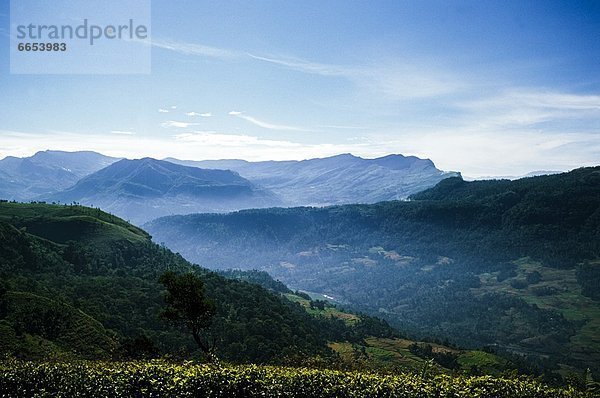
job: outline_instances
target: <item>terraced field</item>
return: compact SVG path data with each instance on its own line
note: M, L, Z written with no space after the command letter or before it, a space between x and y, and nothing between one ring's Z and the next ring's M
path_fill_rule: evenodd
M499 282L497 278L498 273L480 274L481 287L471 290L477 294L482 294L492 292L500 292L523 298L527 302L544 309L551 309L556 310L563 314L565 318L580 326L570 340L568 347L574 358L589 362L591 354L600 352L600 304L592 299L581 294L581 287L577 280L575 269L561 269L546 267L540 263L527 258L523 258L514 262L517 266L516 275ZM600 355L596 355L592 360L600 364ZM530 275L540 275L532 279ZM600 267L600 261L596 262Z

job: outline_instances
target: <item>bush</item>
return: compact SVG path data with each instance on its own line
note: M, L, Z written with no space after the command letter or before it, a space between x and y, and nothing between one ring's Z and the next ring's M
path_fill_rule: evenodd
M425 380L414 374L383 375L366 373L250 365L246 366L228 366L200 365L191 363L175 364L162 361L136 362L98 362L44 363L9 360L0 363L0 391L6 396L17 398L24 397L152 397L309 397L335 398L354 397L414 397L427 398L431 397L534 398L557 398L586 397L584 393L569 389L553 389L528 379L516 379L438 375Z

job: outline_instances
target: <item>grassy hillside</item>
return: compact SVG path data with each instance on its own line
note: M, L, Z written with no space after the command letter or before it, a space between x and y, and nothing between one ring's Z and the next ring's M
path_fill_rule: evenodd
M141 243L149 241L150 237L146 232L113 215L104 212L99 209L90 208L82 206L60 206L41 203L31 203L27 204L19 203L1 202L0 207L0 221L7 223L30 234L59 244L63 244L69 241L76 241L93 246L109 244L116 241L127 241L133 243L137 242Z
M508 357L526 358L534 366L566 375L570 370L591 368L599 374L597 333L600 281L600 167L579 169L568 173L509 181L465 182L458 178L450 178L406 202L385 202L377 204L308 208L251 210L223 215L208 214L163 218L147 225L147 229L160 241L198 263L217 268L255 268L266 271L291 287L325 295L355 309L383 317L413 337L445 338L464 347L487 347Z

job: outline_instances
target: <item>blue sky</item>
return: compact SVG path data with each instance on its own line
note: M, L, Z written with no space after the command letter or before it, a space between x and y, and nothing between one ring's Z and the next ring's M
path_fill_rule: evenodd
M111 155L131 157L175 157L188 159L241 158L252 160L313 158L349 152L368 158L393 153L431 158L440 169L460 171L469 176L517 175L536 170L563 170L600 163L600 2L514 1L227 1L152 1L152 72L148 75L10 75L9 42L10 21L8 0L0 0L0 158L8 155L25 156L44 149L94 150Z

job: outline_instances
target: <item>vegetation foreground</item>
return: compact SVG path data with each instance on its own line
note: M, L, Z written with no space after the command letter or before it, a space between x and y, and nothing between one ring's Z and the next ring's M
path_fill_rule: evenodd
M5 397L229 397L354 397L478 397L483 398L526 397L586 397L590 395L570 389L552 389L532 380L522 378L516 379L438 375L432 376L408 373L392 375L313 369L250 365L246 366L228 366L206 365L190 363L176 364L163 361L101 362L97 361L51 362L34 362L9 360L0 362L0 396Z

